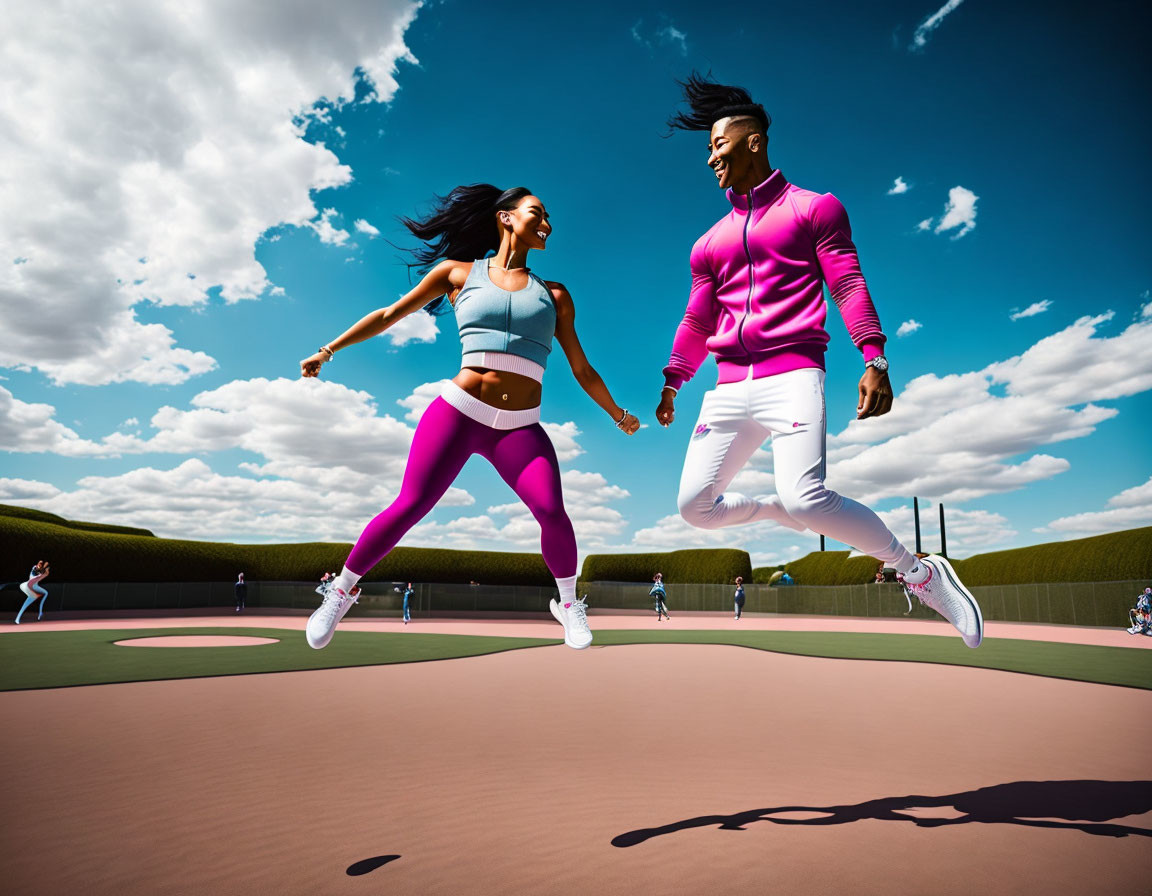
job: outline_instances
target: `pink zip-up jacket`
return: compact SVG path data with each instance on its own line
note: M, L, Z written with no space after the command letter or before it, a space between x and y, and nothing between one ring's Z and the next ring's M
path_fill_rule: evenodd
M710 351L717 357L720 384L746 379L751 366L754 379L803 368L824 368L824 356L829 337L825 330L826 306L823 294L824 282L841 313L853 342L862 352L866 362L882 353L886 339L863 278L844 206L833 196L804 190L789 184L778 169L747 195L726 191L733 209L695 243L690 258L692 285L686 313L677 330L665 376L666 385L677 390L694 375Z

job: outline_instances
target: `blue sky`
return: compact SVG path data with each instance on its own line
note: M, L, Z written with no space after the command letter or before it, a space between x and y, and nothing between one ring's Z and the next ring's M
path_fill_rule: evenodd
M704 164L706 136L664 132L682 77L695 68L747 88L773 114L769 158L796 185L836 195L848 208L865 275L888 337L897 408L887 419L852 423L861 361L832 307L828 364L829 485L876 508L900 536L911 540L911 497L922 501L926 547L936 546L935 502L944 500L955 556L1151 524L1152 278L1148 258L1147 65L1131 3L1046 7L1009 3L761 4L586 4L532 12L514 5L348 1L325 6L246 4L243 16L210 2L190 21L173 5L122 1L111 15L63 13L57 4L17 4L13 28L0 38L0 108L17 135L1 146L0 323L10 350L0 358L0 500L83 518L148 526L161 535L243 541L349 540L395 494L415 419L459 360L453 319L412 318L396 333L340 353L317 384L297 381L299 359L408 287L397 244L412 245L396 222L459 183L527 184L548 204L555 230L547 252L529 259L538 273L570 287L584 347L617 399L650 425L627 440L575 383L557 347L545 378L543 417L558 448L582 552L742 545L761 563L778 563L816 548L818 539L765 525L717 533L692 530L676 517L675 494L690 426L716 371L709 361L678 398L679 422L667 432L653 423L663 366L687 297L688 248L729 207ZM533 551L539 529L492 470L473 459L441 506L402 543ZM762 450L734 486L757 494L771 488L771 453Z

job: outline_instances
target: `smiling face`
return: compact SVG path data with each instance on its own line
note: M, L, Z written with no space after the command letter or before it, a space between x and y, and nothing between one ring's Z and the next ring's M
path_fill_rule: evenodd
M552 231L552 226L542 200L532 194L522 198L512 210L500 210L498 217L503 229L511 231L515 239L520 245L530 249L545 250L547 240Z
M766 138L759 130L755 119L744 116L722 118L712 126L709 144L708 166L714 171L721 189L731 188L740 193L745 193L763 179L757 166L764 164L761 159L766 160Z

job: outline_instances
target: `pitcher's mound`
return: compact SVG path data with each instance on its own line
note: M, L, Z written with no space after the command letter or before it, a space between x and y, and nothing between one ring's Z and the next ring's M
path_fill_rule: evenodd
M177 636L173 635L130 639L113 642L118 646L145 647L217 647L250 646L278 643L278 639L246 636L191 635Z

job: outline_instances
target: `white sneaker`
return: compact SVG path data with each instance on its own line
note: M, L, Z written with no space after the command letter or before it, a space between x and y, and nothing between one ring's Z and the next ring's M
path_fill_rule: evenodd
M550 604L550 610L553 616L564 628L565 635L564 640L566 645L574 649L585 649L592 643L593 637L588 625L586 615L586 603L584 599L578 599L564 607L555 599L551 599Z
M357 602L357 597L350 595L329 583L322 586L324 598L322 604L310 617L306 627L306 638L309 646L315 649L322 649L330 642L338 624L353 604Z
M1129 634L1136 634L1141 630L1137 627L1133 626L1126 629Z
M929 578L922 583L914 584L904 581L903 577L898 576L907 593L916 596L922 604L926 605L947 619L959 632L966 646L976 649L983 639L983 620L979 605L969 591L963 586L955 572L946 559L935 554L919 560L929 569Z

